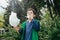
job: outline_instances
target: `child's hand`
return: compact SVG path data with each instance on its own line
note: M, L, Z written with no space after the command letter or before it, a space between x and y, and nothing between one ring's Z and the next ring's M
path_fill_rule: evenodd
M17 31L19 31L19 27L15 27L13 28Z

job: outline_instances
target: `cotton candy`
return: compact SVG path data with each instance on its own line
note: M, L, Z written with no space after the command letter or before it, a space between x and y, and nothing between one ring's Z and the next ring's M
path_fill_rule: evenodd
M17 18L17 14L13 12L11 12L11 15L9 17L9 23L10 25L15 27L19 25L20 21L21 20Z

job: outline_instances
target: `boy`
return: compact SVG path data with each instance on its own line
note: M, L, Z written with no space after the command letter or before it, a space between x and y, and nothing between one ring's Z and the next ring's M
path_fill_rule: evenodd
M40 29L40 25L39 21L38 21L35 19L34 19L36 15L35 16L36 13L34 9L30 8L28 8L27 13L27 22L26 20L23 24L22 22L22 28L19 29L18 27L14 28L15 30L19 31L19 34L20 32L22 36L21 40L38 40L38 32Z

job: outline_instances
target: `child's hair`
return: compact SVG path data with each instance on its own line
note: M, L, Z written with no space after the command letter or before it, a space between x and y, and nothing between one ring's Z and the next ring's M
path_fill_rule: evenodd
M33 18L40 20L40 17L36 10L33 8L28 8L27 11L31 11L32 10L34 15L36 16Z
M28 8L27 11L31 11L32 10L34 15L36 15L36 11L32 8Z

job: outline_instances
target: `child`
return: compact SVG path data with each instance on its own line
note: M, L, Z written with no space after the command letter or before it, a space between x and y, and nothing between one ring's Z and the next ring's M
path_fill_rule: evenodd
M15 30L19 31L19 34L20 32L22 36L21 40L38 40L38 32L40 29L40 25L39 21L38 21L35 19L34 19L36 15L35 16L36 13L34 9L30 8L28 8L27 13L27 17L28 19L24 22L22 24L22 28L18 29L20 28L16 27Z

